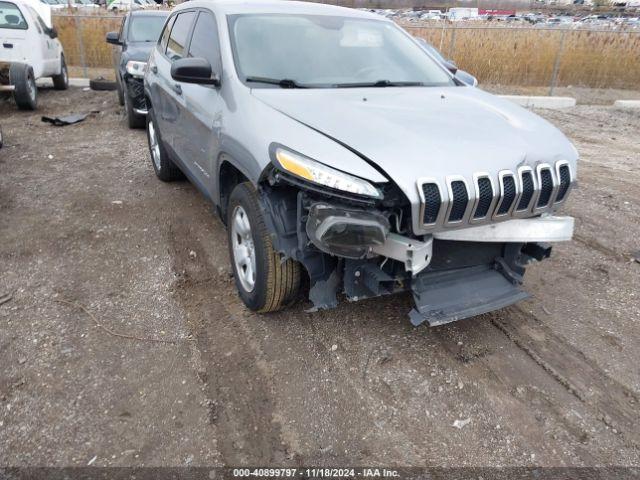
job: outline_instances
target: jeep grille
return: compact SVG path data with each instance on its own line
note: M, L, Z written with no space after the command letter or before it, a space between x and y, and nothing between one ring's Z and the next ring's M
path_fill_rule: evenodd
M476 173L472 180L460 175L449 177L441 183L436 179L425 179L418 183L422 202L420 211L423 229L428 230L505 220L516 217L530 217L550 210L565 200L574 180L570 166L567 161L559 161L555 165L541 164L535 169L525 166L516 171L502 170L496 179L485 173Z

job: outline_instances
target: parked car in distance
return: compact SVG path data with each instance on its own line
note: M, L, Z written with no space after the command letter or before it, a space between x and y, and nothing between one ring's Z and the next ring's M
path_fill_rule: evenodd
M107 9L113 11L133 11L148 8L148 3L144 0L113 0L108 4Z
M0 0L0 92L11 92L19 108L34 110L37 106L37 93L36 80L43 77L51 77L55 88L61 90L68 89L68 74L62 45L58 40L56 30L46 23L31 3L21 0Z
M148 58L158 39L169 12L156 10L152 11L137 10L129 13L123 17L119 32L109 32L106 37L107 43L114 45L113 52L113 62L116 74L117 92L120 105L124 105L126 110L128 124L130 128L143 128L146 124L145 118L147 111L144 93L143 80Z
M57 10L64 9L67 5L66 1L63 3L57 0L40 0L41 2L49 7L53 10Z
M96 4L90 0L73 0L72 3L72 7L75 9L95 9L100 7Z
M573 232L573 218L553 215L566 201L576 177L578 152L557 128L528 110L465 84L395 22L368 12L307 2L259 0L193 0L174 8L150 57L144 83L148 106L147 134L153 168L160 181L171 181L185 174L216 207L227 227L230 258L239 295L249 309L264 313L279 310L296 299L303 274L309 277L309 298L315 308L334 308L339 292L352 301L403 291L411 291L416 305L410 314L411 323L438 325L502 308L528 296L520 287L527 263L549 257L551 249L547 242L569 240Z

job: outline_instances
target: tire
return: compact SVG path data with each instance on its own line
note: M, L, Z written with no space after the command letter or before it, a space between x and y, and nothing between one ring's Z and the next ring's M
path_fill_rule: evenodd
M90 85L91 90L98 91L112 91L116 90L116 82L106 80L102 77L98 77L90 80Z
M9 74L10 78L10 84L15 87L14 94L15 101L19 109L26 110L35 110L37 106L37 90L33 69L28 65L19 63L11 65Z
M52 77L53 84L55 90L67 90L69 87L69 82L68 71L64 55L61 55L61 73Z
M249 309L262 313L277 311L290 304L297 298L301 281L301 265L292 259L282 260L280 254L273 249L272 241L264 220L255 189L249 181L236 186L230 196L227 221L228 240L230 257L237 289L242 300ZM254 278L251 286L250 278Z
M118 102L120 106L125 106L125 101L123 88L121 80L118 78L116 81L116 87L118 98Z
M152 109L150 109L146 119L147 125L146 130L152 165L156 175L162 182L171 182L183 178L183 174L180 170L169 157L163 144L159 132L155 126L156 124Z
M135 112L133 108L132 102L128 92L124 91L125 108L127 119L127 123L130 129L140 129L145 127L147 123L144 115L140 115Z

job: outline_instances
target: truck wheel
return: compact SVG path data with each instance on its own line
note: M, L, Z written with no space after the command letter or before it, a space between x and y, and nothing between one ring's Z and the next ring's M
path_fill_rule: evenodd
M125 109L126 113L128 126L132 129L137 129L144 128L146 124L146 119L144 115L140 115L135 112L133 106L132 101L128 93L125 90L124 95Z
M125 105L125 101L123 88L121 80L119 78L119 74L116 80L116 88L118 97L118 101L120 106L124 106Z
M14 94L14 99L19 109L26 110L35 110L37 106L37 89L33 70L29 65L23 64L12 64L9 71L10 83L15 87Z
M229 251L237 289L242 300L249 309L262 313L278 311L296 299L300 287L301 267L299 263L291 259L282 261L280 254L273 249L272 241L264 221L255 188L249 181L236 186L230 196L227 219Z
M61 73L52 77L54 89L59 90L67 90L69 86L69 82L68 71L64 55L61 55Z
M170 159L163 145L158 131L156 125L155 119L153 111L150 107L147 117L147 135L149 148L153 167L157 177L164 182L170 182L182 178L182 173Z

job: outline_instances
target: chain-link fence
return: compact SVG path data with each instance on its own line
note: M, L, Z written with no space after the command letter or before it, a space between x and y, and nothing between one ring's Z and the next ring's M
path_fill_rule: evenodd
M426 39L461 68L473 74L484 84L548 87L551 93L556 86L577 86L599 88L640 89L640 31L582 30L528 27L472 26L441 22L443 25L402 25L412 35ZM88 77L92 68L110 68L112 64L112 47L105 43L105 33L119 29L122 16L111 15L54 15L53 21L65 50L68 64L79 68L79 73Z
M461 68L477 76L481 83L507 85L534 86L548 86L551 92L557 86L575 86L604 88L640 89L640 31L583 30L548 28L469 26L458 26L454 24L443 24L443 26L403 26L413 35L426 39Z

